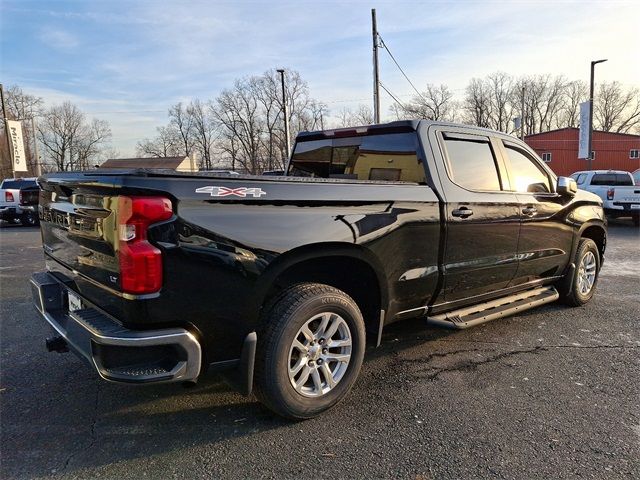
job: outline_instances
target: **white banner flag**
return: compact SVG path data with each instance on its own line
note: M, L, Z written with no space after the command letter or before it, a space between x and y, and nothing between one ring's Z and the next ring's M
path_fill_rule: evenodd
M17 121L6 120L6 124L9 135L11 147L11 155L13 163L13 170L23 172L28 170L24 148L21 123Z
M590 103L589 101L580 104L580 119L579 140L579 144L578 159L588 159L590 155L589 150L589 125Z

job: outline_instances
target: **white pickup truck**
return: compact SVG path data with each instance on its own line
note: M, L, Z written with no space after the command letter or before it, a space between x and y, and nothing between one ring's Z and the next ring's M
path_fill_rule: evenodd
M31 226L38 224L37 207L37 195L38 185L35 178L17 178L15 179L4 179L0 185L0 219L12 223L20 223L24 225ZM36 196L34 201L34 191Z
M595 170L591 171L579 171L570 176L576 180L578 188L597 194L603 200L603 207L607 215L614 218L621 217L631 217L636 226L640 226L640 186L635 185L635 181L634 177L630 172L614 170Z

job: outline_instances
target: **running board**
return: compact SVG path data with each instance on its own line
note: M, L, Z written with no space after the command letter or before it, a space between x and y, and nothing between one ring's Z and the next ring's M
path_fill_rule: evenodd
M507 316L524 311L548 303L555 301L559 298L559 294L553 286L541 287L500 298L495 300L451 311L446 313L428 317L426 322L430 324L455 329L464 329L499 318Z

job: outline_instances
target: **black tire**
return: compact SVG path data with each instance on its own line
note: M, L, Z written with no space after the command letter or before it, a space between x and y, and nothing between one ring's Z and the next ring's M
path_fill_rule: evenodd
M37 216L34 212L30 212L22 215L20 219L20 223L24 226L35 226L39 225L39 220Z
M562 302L567 305L575 307L583 305L590 301L594 294L597 285L600 269L600 254L597 246L594 241L588 238L582 238L579 242L577 250L574 259L575 268L570 288L559 289ZM579 277L581 274L581 263L584 258L589 252L593 254L596 263L595 272L595 278L589 291L584 293L580 290L579 283Z
M357 379L363 360L365 348L365 326L361 312L354 300L345 293L328 285L313 283L302 283L291 286L279 294L265 310L262 320L262 328L259 332L254 374L256 396L265 406L281 416L292 419L308 419L318 415L332 407L346 396ZM326 312L339 315L345 321L351 336L351 357L343 375L334 387L319 397L307 397L295 389L289 377L289 357L293 342L302 326L315 316Z

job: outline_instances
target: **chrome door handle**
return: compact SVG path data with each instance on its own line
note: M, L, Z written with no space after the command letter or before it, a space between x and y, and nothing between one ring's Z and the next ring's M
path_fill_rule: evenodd
M531 206L527 206L522 209L522 213L525 215L529 216L533 216L537 214L537 210L535 207Z
M451 213L452 216L462 218L466 218L472 215L473 215L473 210L467 207L464 207L464 206L454 210Z

